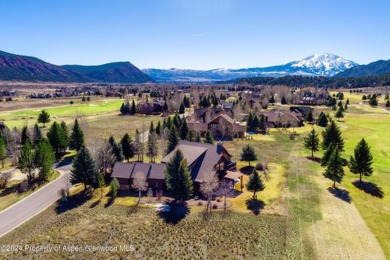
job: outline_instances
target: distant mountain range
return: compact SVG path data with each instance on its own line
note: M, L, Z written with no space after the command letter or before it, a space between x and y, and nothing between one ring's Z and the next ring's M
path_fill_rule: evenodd
M95 66L68 65L62 66L53 65L37 58L12 54L0 51L0 80L36 81L67 82L104 82L127 83L143 83L152 81L151 78L129 62L118 62Z
M321 55L313 55L300 60L291 62L284 65L273 66L269 67L257 68L229 69L196 70L170 69L145 69L142 71L158 82L203 82L224 81L238 78L259 77L279 77L291 75L316 76L324 76L331 77L341 72L359 65L357 63L340 57L336 55L326 53Z
M339 73L334 76L336 77L352 77L373 76L378 76L388 74L390 74L390 60L385 61L383 60L378 60L380 61L373 62L366 65L362 65L356 66Z
M37 58L12 54L0 51L0 80L35 81L58 82L96 82L119 83L143 83L152 81L166 83L204 83L222 81L229 81L241 78L262 77L274 77L295 76L299 75L304 76L345 77L375 76L387 74L390 74L390 60L386 61L381 60L365 65L361 65L333 54L313 55L297 61L290 62L284 65L259 68L225 69L199 70L181 69L143 69L142 71L129 62L117 62L94 66L70 65L66 65L60 66L51 64Z

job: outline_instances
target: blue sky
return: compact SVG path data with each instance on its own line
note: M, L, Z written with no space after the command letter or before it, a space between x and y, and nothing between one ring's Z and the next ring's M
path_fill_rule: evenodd
M357 0L221 0L97 0L0 0L0 50L20 54L35 56L55 64L99 64L116 61L129 61L141 68L187 68L200 69L258 67L282 64L314 54L328 52L364 64L380 59L390 59L390 23L389 16L390 0L361 1Z

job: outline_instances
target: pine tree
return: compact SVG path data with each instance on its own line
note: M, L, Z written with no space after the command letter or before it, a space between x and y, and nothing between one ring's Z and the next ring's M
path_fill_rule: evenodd
M314 119L312 111L310 110L306 117L306 121L310 123L313 122Z
M194 136L192 131L189 131L186 138L188 141L194 141Z
M112 199L115 199L117 196L118 191L119 187L120 186L118 181L117 178L113 178L110 184L111 196Z
M126 113L126 108L124 103L123 102L120 108L120 111L121 115L125 115Z
M109 141L108 139L109 145L110 145L113 152L116 158L116 161L120 162L123 161L123 155L121 146L117 144L113 136L110 136Z
M314 130L316 129L312 129L307 137L304 138L304 144L305 148L311 150L311 157L314 158L314 152L315 152L319 150L319 138L317 132Z
M185 118L184 118L181 125L179 135L181 140L185 140L187 137L189 130L189 128Z
M247 118L247 132L251 132L255 131L253 129L253 124L254 116L252 112L253 111L250 111Z
M270 105L271 104L275 103L275 99L273 95L272 94L270 99L269 100Z
M354 150L354 157L351 156L350 160L349 165L350 170L352 173L359 174L359 179L361 183L362 181L362 176L371 176L373 172L373 170L371 166L372 165L373 157L370 151L370 148L364 138L357 144L357 145Z
M67 126L65 122L63 120L60 125L63 131L64 137L66 144L67 147L69 144L70 139L69 135L69 131Z
M251 161L255 161L257 160L257 156L255 152L254 147L249 144L247 144L242 147L241 157L241 161L247 161L249 163L249 167L251 162Z
M325 151L321 159L321 166L326 166L329 160L329 159L335 148L334 144L332 142L327 149Z
M132 144L132 140L128 133L125 133L121 140L121 146L123 155L125 159L129 162L129 159L134 157L134 153Z
M378 106L377 95L375 94L374 93L370 99L369 104L372 106Z
M38 120L37 118L38 123L42 123L44 128L45 126L45 125L51 121L50 116L48 112L44 110L43 109L39 115L38 116Z
M336 188L335 184L336 182L340 183L344 175L343 165L342 160L339 153L339 149L336 147L332 153L328 161L326 170L324 174L325 177L331 179L333 182L333 187Z
M161 123L159 120L158 122L155 130L157 135L160 136L161 134Z
M29 142L31 145L31 139L29 130L27 126L25 126L22 128L21 137L21 144L23 145L27 142Z
M0 159L2 163L2 168L4 168L4 161L7 157L7 149L6 145L4 141L4 138L0 137Z
M150 124L149 131L149 133L151 133L155 131L153 120Z
M339 107L335 115L335 116L339 121L341 117L342 119L344 116L342 107Z
M185 107L183 103L181 103L179 110L179 114L184 114L185 112Z
M51 145L55 152L57 158L65 151L67 147L67 143L64 134L62 127L56 122L54 122L51 126L47 134L47 137Z
M390 101L388 100L387 99L386 106L388 109L390 106Z
M189 198L193 193L193 182L190 173L188 169L187 162L184 158L182 152L179 150L177 150L166 165L165 174L165 180L167 187L167 189L171 191L173 195L176 199L184 200Z
M177 145L179 141L179 137L175 126L173 125L170 130L168 137L168 142L167 147L166 154L168 154L174 150Z
M253 192L253 199L257 199L256 194L256 192L261 191L265 189L265 186L261 178L255 168L252 173L249 177L249 179L246 185L246 189Z
M48 181L49 178L52 173L52 167L54 163L55 159L52 146L48 140L44 138L42 138L37 145L36 149L35 150L35 165L39 170L38 174L39 178L39 181L44 182Z
M155 162L155 158L158 154L158 137L156 133L157 132L151 132L153 133L149 133L147 144L147 154L149 157L151 162Z
M326 127L328 124L328 120L325 114L321 111L321 113L320 113L317 121L317 125L322 127Z
M281 100L281 104L284 105L288 104L287 103L287 101L285 97L283 96Z
M346 100L346 105L349 105L350 103L349 99Z
M344 141L341 135L341 132L335 121L332 120L331 122L322 133L323 138L322 147L325 151L328 147L332 143L341 151L345 150L344 149Z
M22 148L18 161L18 167L22 173L27 174L27 179L29 186L31 186L33 182L34 177L35 163L35 154L30 143L26 142Z
M43 135L40 128L39 128L38 124L35 124L33 129L33 133L32 140L34 145L37 145L39 142L43 137Z
M70 138L69 147L74 150L79 151L84 144L84 135L82 130L79 124L77 119L76 118L74 124Z
M211 133L212 132L207 131L206 133L204 142L208 144L214 144L214 139Z
M71 184L84 183L84 193L87 189L87 185L91 186L97 184L97 177L98 173L95 167L95 164L89 151L83 144L79 150L78 154L76 156L73 161L70 179Z
M131 116L132 115L135 115L137 113L136 104L135 106L135 102L136 101L132 100L132 104L129 112Z
M99 173L98 176L98 187L100 190L100 199L104 198L103 197L103 188L105 185L105 180L104 175L103 173Z

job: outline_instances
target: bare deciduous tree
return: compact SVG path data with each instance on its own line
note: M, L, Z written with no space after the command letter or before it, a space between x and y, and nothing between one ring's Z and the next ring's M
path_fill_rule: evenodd
M137 176L133 179L131 187L139 192L139 198L138 202L140 201L141 197L141 193L142 191L146 191L148 187L148 185L146 177L142 172L137 172L135 175Z
M203 195L207 198L206 211L206 216L209 216L211 213L211 202L212 196L214 192L218 188L219 184L219 180L217 175L215 171L213 171L209 173L202 182L200 186L200 190Z
M224 213L226 213L227 205L227 197L234 194L234 190L230 181L225 179L223 179L220 184L219 189L218 187L217 193L219 196L223 196L224 198Z
M9 181L12 177L12 172L13 174L12 170L10 171L8 171L0 173L0 188L2 188L2 189L6 187Z
M97 147L90 148L90 152L91 151L93 155L98 169L102 169L103 173L106 173L109 168L111 172L116 161L116 157L111 145L110 145L106 140L101 143L96 145Z

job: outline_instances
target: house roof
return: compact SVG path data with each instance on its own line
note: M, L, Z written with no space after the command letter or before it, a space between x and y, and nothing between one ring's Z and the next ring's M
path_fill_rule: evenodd
M135 164L134 162L134 167L133 172L131 176L131 178L138 178L143 177L147 179L149 175L150 168L151 168L150 164L147 163L137 162Z
M242 176L244 175L240 172L227 171L227 174L223 177L225 178L234 180L238 179Z
M114 167L111 176L113 178L120 178L129 179L133 171L134 165L133 163L127 163L117 162Z
M207 148L194 146L195 145L190 145L180 142L172 152L168 154L165 158L162 159L163 164L164 163L168 162L178 149L180 149L183 154L184 158L187 160L188 166L191 166L202 154L206 152Z
M159 163L152 163L151 166L149 177L149 179L162 179L162 181L165 177L165 164Z

